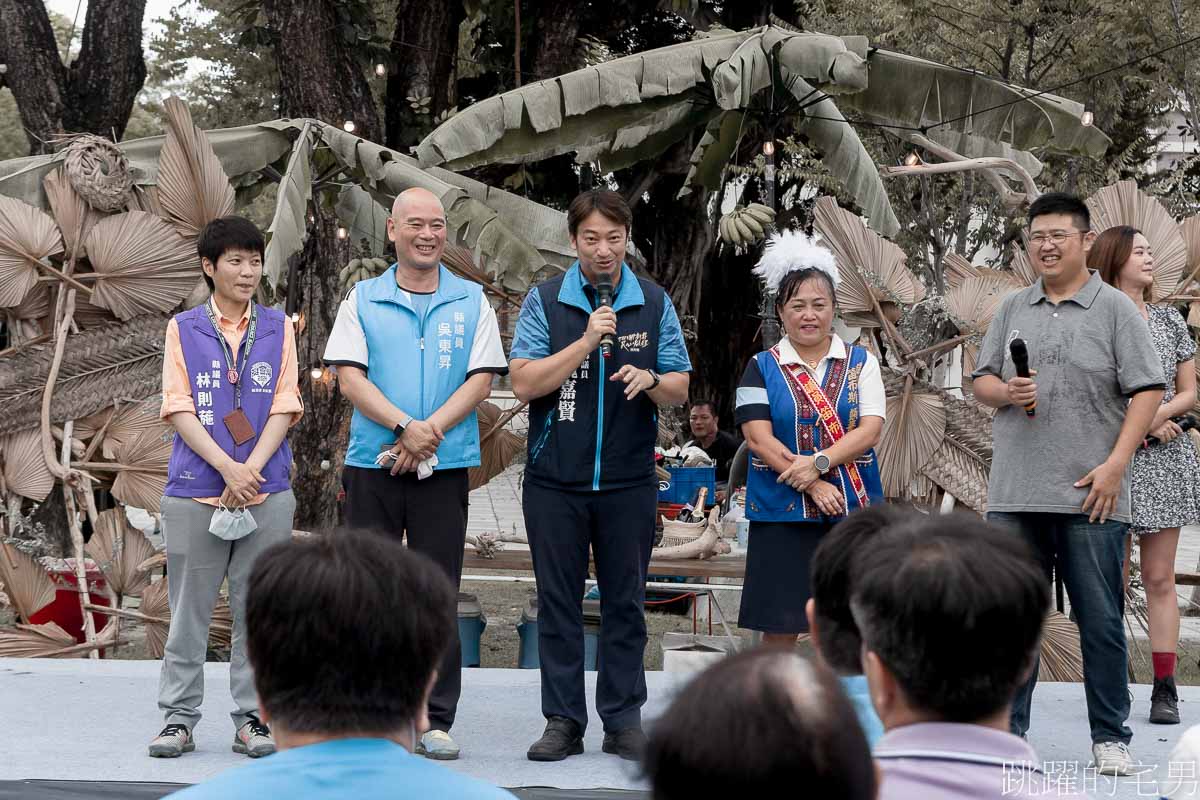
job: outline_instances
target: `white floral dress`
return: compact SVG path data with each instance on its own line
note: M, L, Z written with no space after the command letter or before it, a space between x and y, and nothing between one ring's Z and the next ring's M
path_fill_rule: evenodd
M1186 433L1167 443L1141 448L1135 453L1132 465L1131 493L1132 497L1132 532L1141 534L1193 524L1200 521L1200 460L1191 437ZM1175 308L1150 305L1148 309L1148 323L1154 345L1161 360L1166 384L1163 403L1170 401L1176 394L1175 382L1178 366L1194 358L1196 348L1185 321Z

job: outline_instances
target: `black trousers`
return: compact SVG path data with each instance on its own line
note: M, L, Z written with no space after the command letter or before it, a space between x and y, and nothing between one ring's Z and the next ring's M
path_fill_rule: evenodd
M645 581L654 538L657 487L653 483L628 489L580 493L549 489L525 482L523 492L524 517L538 589L538 633L543 715L568 717L585 729L587 722L584 677L584 643L582 605L590 548L594 557L601 602L601 631L598 645L596 705L606 732L640 726L640 711L647 698L643 659L647 636L644 608Z
M348 528L374 530L400 539L406 535L408 547L430 558L443 569L457 589L461 579L468 514L469 479L467 468L436 471L428 479L418 481L415 472L392 477L386 469L371 469L346 466L343 473L343 485L345 489L345 522ZM461 642L455 629L430 698L428 712L432 729L449 731L454 721L461 690Z

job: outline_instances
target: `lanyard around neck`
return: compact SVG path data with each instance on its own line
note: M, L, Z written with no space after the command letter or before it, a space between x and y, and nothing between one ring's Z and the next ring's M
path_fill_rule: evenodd
M235 408L240 408L241 403L242 377L248 361L250 351L255 341L257 320L257 307L251 300L251 309L249 323L246 337L241 354L241 369L237 368L232 352L226 339L219 326L210 301L204 304L209 319L219 343L227 365L225 374L226 378L235 388Z

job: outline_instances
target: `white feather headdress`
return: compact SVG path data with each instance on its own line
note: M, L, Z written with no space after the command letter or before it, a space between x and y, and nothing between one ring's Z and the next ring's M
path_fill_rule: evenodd
M762 257L753 271L770 291L775 292L785 276L791 271L806 268L816 268L826 272L832 279L835 287L840 283L835 257L830 250L818 244L815 238L798 231L785 230L774 234L767 240Z

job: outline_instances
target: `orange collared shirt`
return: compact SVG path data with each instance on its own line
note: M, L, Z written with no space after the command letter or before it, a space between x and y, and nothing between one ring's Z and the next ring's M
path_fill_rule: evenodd
M192 389L180 340L177 322L173 317L166 328L162 386L163 401L159 416L168 422L171 415L181 412L196 413ZM281 370L270 410L270 415L287 413L292 417L289 426L294 426L303 415L303 405L298 384L298 370L294 329L290 317L285 317L285 328L281 356ZM214 299L210 298L209 302L218 321L218 328L228 343L236 363L242 340L249 323L250 307L249 302L240 319L230 319L221 312ZM195 498L195 500L217 507L220 497ZM256 505L262 503L268 495L261 493L246 505Z

